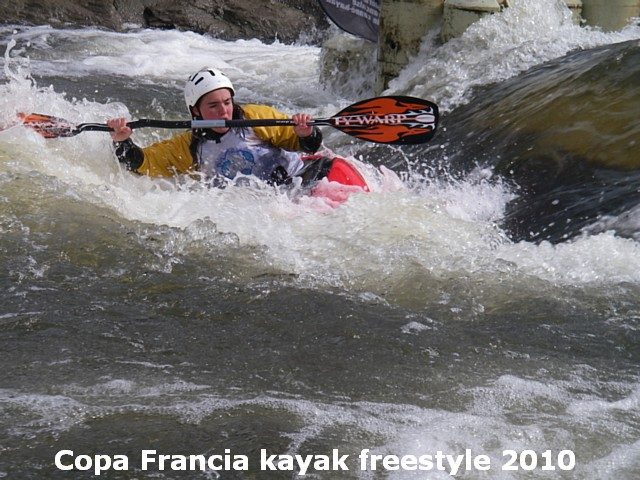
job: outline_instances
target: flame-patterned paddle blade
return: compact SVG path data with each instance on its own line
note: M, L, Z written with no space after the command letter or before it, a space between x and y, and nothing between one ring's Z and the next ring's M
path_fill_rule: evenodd
M435 133L439 118L437 105L429 101L409 96L384 96L361 101L351 105L338 113L330 119L331 125L345 133L364 140L380 143L401 145L402 144L417 144L429 141Z
M39 134L46 138L70 137L75 135L80 132L75 131L74 126L68 123L66 120L48 115L33 113L27 114L19 112L18 117L24 125L35 130Z

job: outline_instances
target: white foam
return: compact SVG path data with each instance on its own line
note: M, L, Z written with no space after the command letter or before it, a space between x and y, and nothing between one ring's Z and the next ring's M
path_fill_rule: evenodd
M327 104L333 99L318 84L318 59L320 51L318 47L299 45L288 45L277 42L266 44L256 40L223 41L191 32L176 31L140 30L124 33L118 33L88 28L80 29L57 30L47 26L23 28L11 37L12 44L5 56L5 71L10 56L12 65L18 64L35 75L56 75L81 78L90 75L113 75L134 80L142 86L156 84L175 85L176 95L180 95L184 83L189 75L206 65L223 70L237 86L237 97L241 102L250 97L253 101L274 100L285 109L300 105L312 106L308 98L323 98ZM13 48L13 55L8 53Z
M401 327L401 331L406 334L414 334L433 329L433 327L417 321L413 321Z
M598 235L582 238L575 241L554 245L547 242L536 245L525 242L514 244L502 244L497 251L497 258L510 262L526 273L554 282L583 285L588 284L614 284L626 282L636 283L640 282L640 246L637 241L618 237L611 232L606 232Z

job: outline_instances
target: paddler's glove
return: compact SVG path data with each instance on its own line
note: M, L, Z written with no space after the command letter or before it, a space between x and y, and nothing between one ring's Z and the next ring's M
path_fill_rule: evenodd
M129 138L121 142L114 142L115 153L120 163L124 164L128 170L136 172L138 168L143 164L144 156L142 149L138 146Z
M323 136L322 133L318 127L314 126L311 135L304 137L299 137L300 144L301 148L304 152L310 153L314 153L319 150L323 140Z

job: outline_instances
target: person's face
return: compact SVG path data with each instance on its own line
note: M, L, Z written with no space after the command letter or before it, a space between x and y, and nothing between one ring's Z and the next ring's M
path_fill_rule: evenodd
M222 88L210 92L204 95L199 101L197 106L195 107L196 113L199 113L201 118L207 120L216 120L221 119L228 120L232 119L233 113L233 104L231 92L227 88ZM226 131L226 127L225 129L214 129L214 131Z

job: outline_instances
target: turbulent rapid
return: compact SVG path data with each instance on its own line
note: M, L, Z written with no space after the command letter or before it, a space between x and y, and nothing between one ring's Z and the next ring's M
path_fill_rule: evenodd
M89 131L71 138L45 139L16 123L17 112L41 112L76 122L103 122L110 117L185 119L181 90L187 75L205 65L221 69L235 82L238 102L268 103L290 114L301 110L325 118L360 99L318 82L320 47L243 40L227 42L187 32L136 29L121 34L92 29L57 30L50 27L0 26L3 74L0 78L0 343L4 352L0 377L0 476L8 478L62 478L53 461L56 453L128 455L129 472L110 472L106 478L175 478L176 472L143 469L139 452L149 448L165 454L246 454L250 470L220 472L221 478L291 478L293 472L260 472L260 449L284 455L349 454L343 478L426 478L411 469L361 470L358 455L365 449L380 455L486 454L491 463L490 478L636 478L640 473L639 352L640 284L638 140L640 30L636 24L612 33L574 26L559 1L523 2L475 24L460 38L440 46L426 37L420 52L386 92L432 99L441 106L442 126L429 144L413 147L379 147L325 129L325 145L359 166L371 188L335 209L321 200L261 184L214 189L192 179L159 180L133 175L117 163L109 135ZM538 468L504 469L504 451L535 452ZM169 136L171 132L142 128L133 135L141 146ZM474 467L459 474L461 478L488 478ZM428 478L451 478L447 471L433 468ZM311 478L336 478L336 472L313 471ZM216 473L196 471L189 478L213 478ZM576 466L563 471L572 454ZM540 470L546 460L555 470Z

